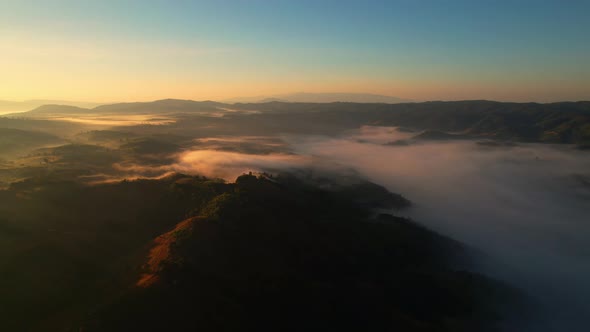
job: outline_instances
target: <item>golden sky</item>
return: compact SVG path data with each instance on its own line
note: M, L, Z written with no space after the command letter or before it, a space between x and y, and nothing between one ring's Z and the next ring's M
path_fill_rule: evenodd
M261 0L217 2L213 1L179 2L173 6L165 2L117 1L25 1L7 0L0 5L0 100L55 99L98 102L141 101L168 98L223 100L236 97L269 96L298 92L374 93L418 100L488 99L514 101L590 100L590 43L586 42L590 24L584 14L590 6L581 4L565 7L551 1L534 7L500 1L491 6L462 1L444 6L435 1L395 4L390 1L371 1L353 4L328 1L318 3L307 1L292 3L277 2L274 7Z

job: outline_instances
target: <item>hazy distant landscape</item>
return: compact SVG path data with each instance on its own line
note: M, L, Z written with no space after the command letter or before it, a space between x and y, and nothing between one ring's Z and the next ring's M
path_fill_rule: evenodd
M473 101L388 104L370 103L283 103L232 104L169 99L152 102L111 104L88 108L50 104L0 118L0 223L2 252L0 262L4 283L1 305L3 326L9 329L121 331L142 327L183 329L189 326L223 329L246 324L275 327L296 319L294 330L312 322L341 329L393 326L431 331L503 330L507 326L549 331L558 326L580 327L579 317L588 313L586 281L590 274L586 241L590 231L586 221L590 205L590 102L544 104ZM259 311L272 312L276 322L259 316ZM300 311L311 300L319 306ZM341 315L351 309L356 314L346 318ZM215 303L215 313L205 309Z

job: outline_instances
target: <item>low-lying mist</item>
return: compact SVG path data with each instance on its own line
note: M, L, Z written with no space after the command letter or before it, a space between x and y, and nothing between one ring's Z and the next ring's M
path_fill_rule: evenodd
M280 136L292 153L284 152L257 154L211 150L195 150L180 154L178 163L165 167L166 171L176 171L232 179L243 172L309 169L324 172L329 170L340 172L353 170L364 178L387 187L390 191L402 194L414 203L413 207L401 213L434 230L463 242L482 253L478 266L479 271L510 283L523 290L541 304L543 312L534 315L531 329L547 331L578 330L582 328L583 317L590 315L590 247L587 242L590 237L590 154L574 150L570 146L534 144L506 145L484 144L469 140L436 142L412 141L407 145L398 146L384 145L389 142L409 138L412 134L379 127L364 127L343 137Z

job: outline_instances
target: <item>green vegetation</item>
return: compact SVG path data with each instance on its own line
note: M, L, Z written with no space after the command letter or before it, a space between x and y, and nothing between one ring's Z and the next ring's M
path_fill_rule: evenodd
M422 140L448 140L467 139L470 137L466 135L456 134L452 134L444 132L432 130L427 130L413 137L413 139Z
M401 203L373 184L333 191L325 191L289 176L270 179L244 174L224 193L212 199L201 212L200 217L187 219L156 240L143 274L135 288L92 315L85 327L91 331L161 330L166 329L180 331L196 329L215 330L265 329L299 331L312 327L330 330L479 331L494 331L501 319L500 305L514 299L515 294L507 288L478 275L453 269L453 261L464 253L460 244L426 230L406 219L387 215L373 216L357 199L373 189L372 196L384 195L382 201L388 201L390 207ZM360 195L349 195L358 188Z
M129 151L134 154L139 155L157 155L161 154L166 155L178 152L180 151L180 147L176 144L164 141L154 139L150 138L143 138L139 139L134 139L129 142L122 145L121 149Z
M483 277L453 268L456 262L466 256L460 244L431 232L405 219L387 215L374 216L370 207L402 208L408 204L407 200L371 183L342 184L336 180L328 187L325 178L318 183L289 175L243 175L233 184L201 177L174 175L158 180L141 180L89 186L72 180L71 174L48 173L15 183L0 193L0 272L3 276L0 310L3 329L57 331L82 327L86 331L229 329L240 327L289 329L296 330L312 326L350 330L381 328L428 331L457 331L478 329L483 324L492 330L500 321L499 304L513 296L509 289Z
M101 144L126 142L127 141L135 136L134 134L126 132L122 132L114 130L93 130L76 135L76 139L90 143Z
M43 146L62 143L63 140L53 135L41 132L33 131L28 131L10 128L0 128L0 156L7 156L13 154L22 154L35 148L41 147Z

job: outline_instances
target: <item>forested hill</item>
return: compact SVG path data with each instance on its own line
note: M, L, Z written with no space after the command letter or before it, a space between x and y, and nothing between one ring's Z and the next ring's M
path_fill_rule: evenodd
M202 329L209 331L228 330L301 331L310 329L348 331L495 331L502 321L503 303L514 301L511 291L482 276L454 269L452 259L463 250L459 244L429 231L406 219L388 215L372 217L367 206L401 207L409 203L399 196L391 194L375 185L334 187L326 191L292 177L271 178L243 175L232 185L226 186L224 192L203 205L192 218L187 219L156 239L144 266L144 273L129 292L92 315L84 329L92 331L164 330L189 331ZM199 189L199 182L188 178L176 182L178 190L189 193Z
M346 125L371 124L389 126L398 126L420 130L433 130L453 132L459 132L473 136L486 136L492 138L531 142L571 143L584 144L590 143L590 101L540 104L536 103L513 103L475 100L471 101L433 102L390 104L368 104L346 103L314 104L289 103L241 104L233 105L240 109L248 109L277 114L290 118L289 122L306 121L321 122ZM282 116L276 116L278 121Z
M471 101L432 102L389 104L381 103L290 103L282 102L226 104L208 101L200 102L185 100L166 99L152 102L111 104L89 109L55 105L41 107L33 111L17 114L12 116L27 119L58 119L65 114L75 118L78 111L81 117L113 115L164 115L177 123L164 128L162 132L185 127L194 131L194 125L219 129L209 134L274 134L278 133L331 134L365 125L397 126L418 130L431 130L460 133L469 137L480 137L527 142L572 143L584 145L590 145L590 101L550 103L512 103L477 100ZM4 127L6 119L0 122L0 127Z
M301 331L310 329L349 331L495 331L519 296L508 287L482 276L459 269L458 261L464 262L468 255L461 244L432 232L407 219L391 215L375 215L373 208L400 209L410 204L405 198L377 185L362 180L353 182L282 175L242 175L233 184L201 177L176 174L156 180L125 181L89 186L74 182L67 174L49 174L12 184L9 189L0 192L0 238L3 250L0 256L0 269L5 287L0 291L0 318L6 331L229 331L246 330Z

